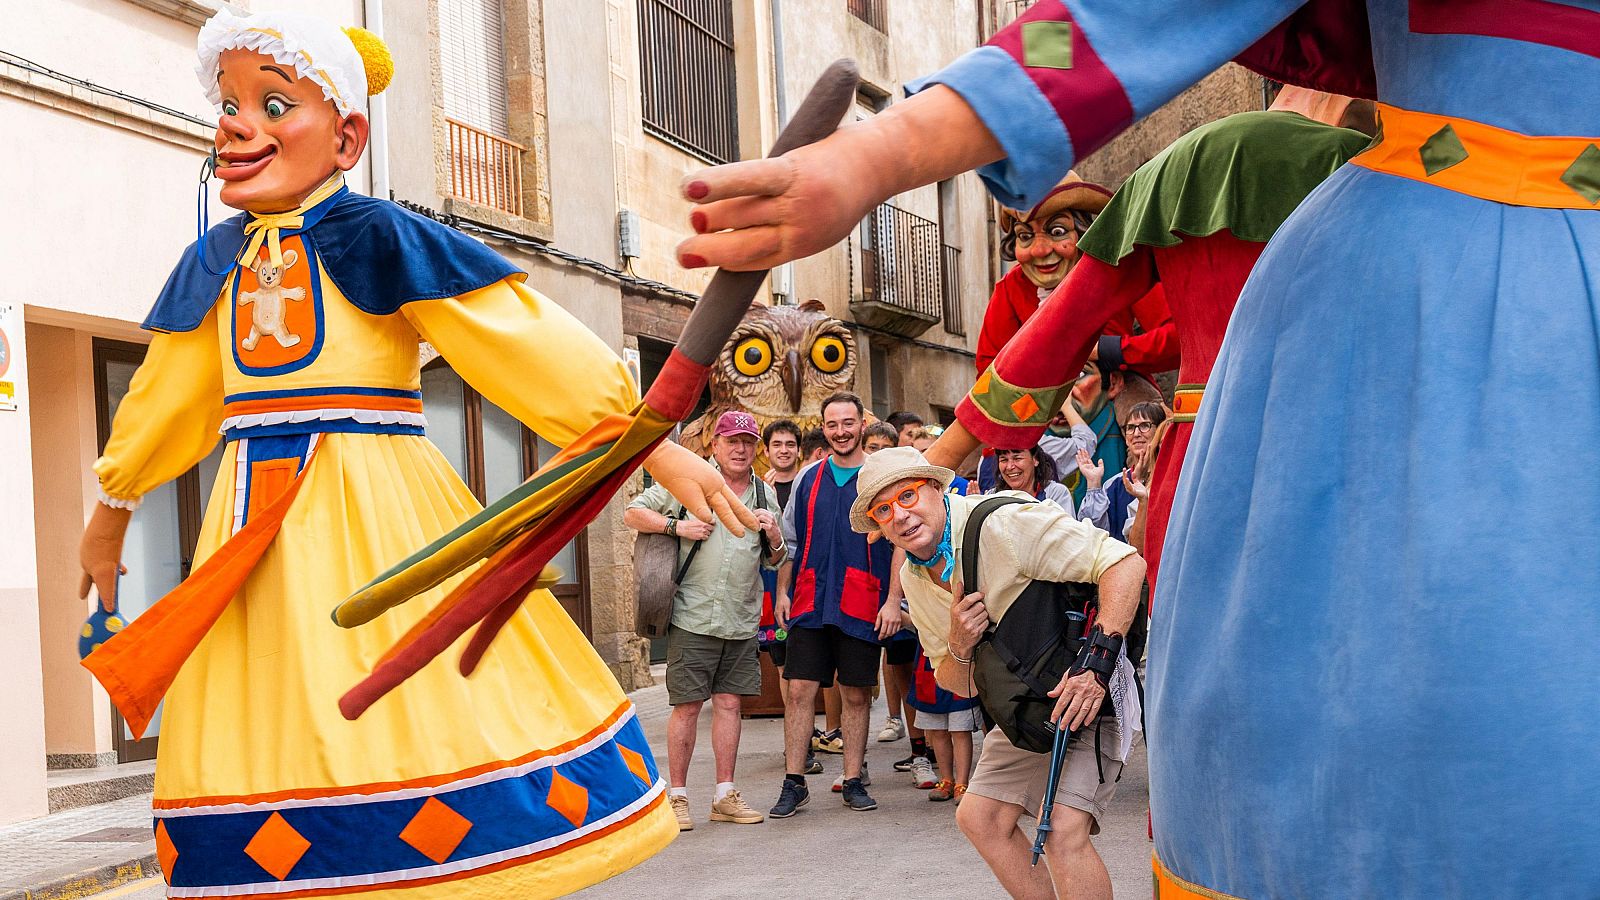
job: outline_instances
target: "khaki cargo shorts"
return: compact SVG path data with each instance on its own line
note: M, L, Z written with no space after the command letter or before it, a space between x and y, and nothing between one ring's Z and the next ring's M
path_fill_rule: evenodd
M1056 805L1088 812L1094 818L1090 834L1097 834L1123 767L1112 755L1118 746L1119 732L1115 718L1106 717L1099 722L1101 751L1097 767L1095 725L1086 726L1069 742L1055 799ZM984 736L982 750L968 788L969 793L1022 807L1028 817L1036 817L1042 804L1050 760L1049 753L1036 753L1016 748L999 728L993 728Z
M755 696L761 693L761 672L758 654L758 639L754 636L744 639L730 640L697 634L672 625L668 632L666 684L670 706L705 701L716 693Z

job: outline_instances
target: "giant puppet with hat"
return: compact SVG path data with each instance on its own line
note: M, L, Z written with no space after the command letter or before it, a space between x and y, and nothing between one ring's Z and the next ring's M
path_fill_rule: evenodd
M1070 172L1029 210L1001 208L1001 257L1016 263L996 284L987 307L976 350L976 367L980 376L1081 261L1080 240L1110 201L1113 192ZM1096 327L1105 333L1096 349L1105 359L1091 365L1069 399L1095 436L1092 456L1109 471L1121 471L1125 461L1125 443L1119 430L1129 411L1139 402L1161 398L1152 376L1178 366L1178 341L1161 287L1155 287ZM985 490L994 484L992 456L984 456L978 477ZM1086 487L1074 470L1062 473L1080 503ZM1025 444L990 443L996 449L1018 449L1038 443L1036 436ZM1057 410L1043 410L1046 419Z
M143 326L154 334L95 468L103 493L82 539L83 591L98 589L95 617L85 627L86 662L138 736L164 706L154 797L156 849L173 896L543 897L567 893L624 870L664 846L677 833L645 735L613 675L546 588L557 574L543 566L640 462L696 515L754 524L709 464L662 437L699 395L706 369L676 355L644 404L618 355L557 304L525 285L525 273L474 239L344 184L367 145L367 97L389 82L393 61L377 36L286 11L239 15L220 11L199 31L199 81L220 115L212 159L222 202L242 212L202 233L181 257ZM487 516L424 431L418 342L426 340L479 392L565 451ZM227 442L189 579L128 624L114 613L123 534L140 498L194 466L221 440ZM425 664L481 622L458 667Z

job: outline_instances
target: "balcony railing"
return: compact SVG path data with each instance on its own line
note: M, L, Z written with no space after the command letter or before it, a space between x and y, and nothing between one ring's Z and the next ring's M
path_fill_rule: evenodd
M886 203L870 212L848 244L853 315L864 324L912 338L944 317L951 333L960 334L959 297L954 273L960 252L942 245L939 224ZM956 306L956 325L950 325L949 309Z
M960 249L945 244L942 248L941 293L944 330L949 334L961 336L966 334L961 304Z
M887 32L887 8L888 0L847 0L847 5L850 13L880 32Z
M526 147L453 119L447 118L451 176L451 195L476 204L500 210L515 216L522 216L522 162Z

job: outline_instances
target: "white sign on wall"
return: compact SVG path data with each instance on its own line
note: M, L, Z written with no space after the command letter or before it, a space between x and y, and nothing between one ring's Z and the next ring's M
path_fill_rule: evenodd
M21 363L16 354L20 344L23 326L20 305L9 301L0 301L0 411L17 411L19 407L22 380Z

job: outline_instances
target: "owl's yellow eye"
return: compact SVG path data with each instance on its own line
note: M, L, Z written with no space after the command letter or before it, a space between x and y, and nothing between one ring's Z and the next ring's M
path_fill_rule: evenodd
M773 358L771 346L766 340L759 338L749 338L739 343L734 352L734 362L736 370L743 375L752 377L761 375L771 367Z
M811 359L816 368L825 373L831 374L837 372L843 368L847 359L847 354L844 342L840 338L829 336L824 336L817 339L812 346L811 353Z

